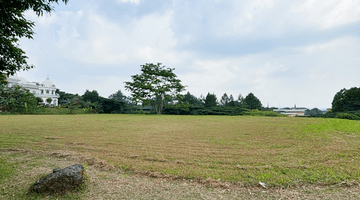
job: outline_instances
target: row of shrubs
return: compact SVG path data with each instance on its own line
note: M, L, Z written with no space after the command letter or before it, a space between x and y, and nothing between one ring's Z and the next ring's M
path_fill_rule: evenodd
M360 110L356 110L358 111L354 111L338 112L331 112L331 111L324 114L320 114L309 116L311 117L328 118L337 118L341 119L356 120L360 120Z
M256 109L252 109L252 110L242 107L233 107L229 106L221 107L205 107L189 105L188 106L180 105L169 105L164 107L163 114L178 115L227 115L234 116L241 115L262 116L282 117L286 117L285 116L273 111L265 111Z

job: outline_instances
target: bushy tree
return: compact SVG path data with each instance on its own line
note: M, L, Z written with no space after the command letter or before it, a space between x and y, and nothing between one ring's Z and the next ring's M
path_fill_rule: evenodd
M203 105L202 101L193 95L189 93L191 92L187 92L184 96L183 94L182 101L194 106L199 106Z
M34 95L27 90L20 87L21 86L5 87L4 85L0 85L0 110L4 112L17 113L31 113L35 112L38 106L37 101Z
M229 98L229 101L228 106L234 107L235 106L239 103L235 101L233 95L231 94Z
M58 95L60 96L58 100L59 104L63 105L67 105L71 103L69 102L74 98L81 99L82 97L77 94L74 94L63 92L57 89L56 92L56 94L60 94Z
M224 93L220 100L220 104L223 106L228 106L228 104L230 101L230 100L227 94L225 93Z
M101 104L102 108L101 112L108 113L124 113L124 112L126 108L126 103L118 100L112 99L101 98Z
M43 99L40 97L36 97L36 99L38 103L38 104L43 103Z
M46 101L49 105L50 104L52 103L52 98L47 98Z
M217 98L215 94L212 94L208 93L205 99L205 105L204 103L205 107L207 107L208 108L217 106Z
M25 19L24 14L25 10L33 10L38 16L43 15L43 11L50 13L53 9L51 3L63 1L66 4L69 0L0 0L0 26L1 24L0 33L0 83L6 83L5 76L13 75L17 71L23 70L27 70L34 67L32 65L28 65L26 59L25 53L19 46L18 42L20 38L25 37L31 40L34 33L33 29L35 24L31 21Z
M121 90L119 90L113 94L112 94L107 98L117 100L121 102L127 102L128 98L127 100L127 96L122 93Z
M311 109L306 109L304 113L306 115L313 116L317 116L321 114L323 114L323 112L317 108L312 108L314 109L309 110Z
M83 93L82 97L84 101L89 101L93 103L98 102L99 102L100 98L100 97L97 91L95 90L91 91L91 92L88 90L86 90L84 94Z
M332 111L335 112L340 112L355 111L360 110L360 88L354 87L348 90L346 89L345 88L336 93L332 102Z
M249 93L245 98L244 101L246 104L247 108L252 109L261 109L262 107L262 105L260 101L253 93Z
M246 107L246 102L245 104L244 97L240 94L239 94L237 99L238 105L242 107Z
M131 75L132 81L125 82L125 88L132 92L132 100L137 103L142 101L143 105L150 104L154 106L157 114L161 114L164 106L164 101L170 101L179 93L184 90L185 86L182 85L180 80L179 80L174 72L172 72L176 69L166 68L165 66L161 66L161 63L154 64L150 63L146 63L145 65L141 65L141 74Z

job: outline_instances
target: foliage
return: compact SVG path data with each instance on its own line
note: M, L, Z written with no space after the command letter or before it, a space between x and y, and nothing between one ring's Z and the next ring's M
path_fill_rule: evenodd
M230 100L230 99L226 93L224 93L220 100L220 105L225 106L227 106L229 104Z
M52 98L47 98L46 101L48 104L51 104L52 100Z
M101 103L102 107L102 111L100 112L109 113L124 113L126 105L126 103L124 102L118 101L120 100L110 99L102 98Z
M60 105L66 105L70 104L71 99L76 98L81 99L82 97L77 94L74 94L63 92L57 89L56 92L57 95L58 93L60 97L59 97L58 101Z
M36 99L38 103L38 104L43 103L43 99L40 97L36 97Z
M262 105L260 101L253 93L250 93L245 97L244 102L246 103L246 107L250 109L261 109Z
M98 102L99 102L100 98L100 97L97 91L95 90L91 91L91 92L88 90L87 89L83 95L82 94L82 99L85 101L89 101L93 103Z
M317 108L312 108L314 109L309 110L311 109L306 109L304 113L304 114L312 117L321 115L322 113L323 115L323 112Z
M136 104L140 101L145 105L149 103L155 107L157 114L161 114L163 109L164 103L165 100L169 101L175 97L179 93L184 90L185 87L181 84L181 81L177 77L173 71L176 69L166 68L165 66L161 66L161 63L157 63L157 65L146 63L145 65L141 65L141 74L131 75L133 81L125 82L125 88L132 92L132 99Z
M4 85L0 85L0 109L2 112L17 113L34 113L38 107L37 102L37 101L34 95L27 90L20 87L21 86L5 87Z
M332 102L332 111L335 112L343 112L360 110L360 87L358 88L354 87L347 90L345 88L336 93Z
M126 102L128 101L128 97L121 92L121 90L118 90L116 93L112 94L108 97L108 99L112 99L117 100L121 102Z
M187 92L186 94L182 96L182 102L195 106L202 106L203 104L203 102L199 99L193 95L191 94L189 93L191 92Z
M184 102L180 103L171 105L167 105L164 107L163 114L167 114L184 115L189 115L191 114L191 110L194 106L190 104L187 102Z
M232 107L240 105L240 103L234 100L234 98L232 94L231 94L229 98L229 103L228 101L227 106L231 106Z
M272 111L265 111L254 109L252 110L247 110L243 112L243 115L260 116L278 117L287 117L286 115L280 114L276 112Z
M34 33L33 30L35 23L25 19L24 14L25 10L33 10L38 16L43 15L43 11L49 13L54 9L51 7L51 3L55 2L57 3L62 1L66 4L69 0L5 0L0 0L0 22L1 26L0 33L0 84L5 82L4 75L8 76L13 74L17 71L23 70L27 70L34 67L32 65L28 65L26 59L25 52L18 46L19 38L25 37L31 40Z
M241 105L244 105L245 104L244 99L244 97L240 94L239 93L237 100Z
M205 99L205 104L204 104L206 108L214 107L217 106L217 98L215 94L212 94L208 93Z
M128 109L123 110L126 112L125 110L128 110L135 106L135 105L131 100L131 98L125 95L120 91L122 90L119 90L115 93L110 95L108 99L113 99L119 101L126 104L123 105Z
M342 119L356 120L360 120L360 117L356 115L348 113L336 113L338 114L334 117Z
M165 106L163 114L182 115L243 115L243 113L246 109L239 107L223 106L219 107L215 106L211 107L195 106L185 103L180 103L178 104Z

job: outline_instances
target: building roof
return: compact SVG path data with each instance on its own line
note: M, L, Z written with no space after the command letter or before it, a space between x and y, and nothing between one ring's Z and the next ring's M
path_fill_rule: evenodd
M51 81L49 77L47 77L46 80L41 83L43 86L48 87L55 87L55 84Z

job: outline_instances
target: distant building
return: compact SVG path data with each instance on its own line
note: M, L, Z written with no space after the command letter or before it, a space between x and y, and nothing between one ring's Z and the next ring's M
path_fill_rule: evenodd
M39 97L43 99L44 104L48 104L46 100L46 99L51 98L52 100L51 105L58 106L58 100L60 96L60 95L55 93L56 89L57 89L53 82L51 81L49 77L41 83L37 82L30 82L23 78L15 76L7 77L8 85L6 86L10 87L15 85L19 85L21 87L25 89L27 89L32 93L33 93L35 97Z
M278 112L278 113L290 116L304 116L305 114L305 110L308 110L305 108L296 108L296 104L293 108L281 108L275 109L272 111Z

